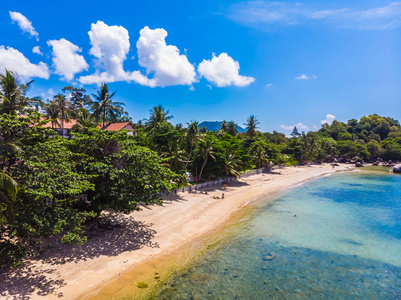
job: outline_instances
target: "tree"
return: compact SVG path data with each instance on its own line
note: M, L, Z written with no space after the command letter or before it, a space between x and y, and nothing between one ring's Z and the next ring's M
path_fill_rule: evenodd
M268 159L265 148L267 145L264 141L256 140L252 145L250 149L250 152L251 156L254 160L254 161L258 168L261 168L264 162L268 162Z
M169 124L169 120L173 118L173 116L169 116L169 110L165 110L161 105L159 105L150 110L150 117L147 121L147 125L146 127L149 132L153 132L155 130L159 128L164 124Z
M241 161L239 156L235 152L230 149L226 149L225 154L225 163L222 170L224 175L228 176L232 175L233 176L237 176L239 175L240 165Z
M228 132L229 126L229 125L224 119L223 121L220 125L219 133L220 132L224 133Z
M198 158L202 159L204 161L203 162L200 173L199 174L199 178L201 178L204 168L210 156L213 160L216 160L215 154L213 146L213 141L212 141L208 139L207 140L203 140L200 142L199 149Z
M116 121L118 116L122 113L123 109L122 107L126 104L119 102L113 102L113 98L116 92L116 91L110 93L108 85L106 83L102 83L100 90L96 89L96 94L92 94L95 100L95 101L90 100L89 104L90 108L97 119L102 121L102 126L103 128L108 120Z
M297 138L301 136L301 135L298 130L296 126L295 126L293 130L290 135L293 137L296 137Z
M17 115L17 111L21 111L33 101L39 102L41 100L38 98L33 98L31 99L26 97L26 93L33 80L25 84L19 84L17 77L13 72L6 69L4 74L0 74L0 93L1 113L5 113L15 115Z
M11 177L4 172L0 172L0 226L4 226L5 223L10 223L14 220L15 214L14 203L17 196L18 190L18 186L16 181Z
M169 169L177 173L182 173L185 167L184 163L187 159L185 155L185 151L181 149L181 141L177 139L173 139L173 140L168 141L167 146L165 146L161 156L168 164Z
M190 145L190 149L187 161L186 162L185 167L187 168L189 162L191 158L193 149L193 146L196 145L197 141L200 140L198 124L199 124L199 122L194 120L188 123L187 122L188 127L187 134L187 138L189 141Z
M252 139L257 136L257 131L255 130L259 127L258 126L260 123L254 115L252 115L247 119L247 123L244 123L245 126L246 124L246 135Z
M236 136L238 133L237 127L239 127L233 122L235 121L230 121L228 124L228 128L227 133L233 136Z
M55 112L57 115L61 120L62 137L64 137L64 121L69 121L71 112L72 112L72 105L71 101L67 100L65 96L61 94L59 94L54 97L54 106Z
M76 112L81 109L87 104L91 101L89 96L85 94L86 90L83 88L76 88L71 86L67 86L62 89L63 93L67 93L66 92L70 93L69 98L72 103L73 108L75 113Z
M76 117L77 123L72 127L73 131L79 131L85 128L95 128L99 125L96 119L89 111L84 108L80 108L76 113Z

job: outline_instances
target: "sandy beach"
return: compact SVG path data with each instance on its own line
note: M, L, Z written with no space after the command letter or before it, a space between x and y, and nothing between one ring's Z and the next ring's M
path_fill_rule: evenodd
M88 243L83 246L68 246L60 244L45 252L41 257L27 261L23 267L1 274L0 287L1 299L66 299L85 299L96 295L103 287L127 272L132 272L136 266L152 260L158 259L177 250L183 245L206 234L223 223L235 212L251 200L266 194L275 192L281 189L299 184L308 180L330 173L349 169L350 165L342 165L334 169L328 164L300 167L292 167L274 170L270 173L254 175L237 181L229 182L226 190L222 190L222 186L208 187L209 194L182 193L165 200L162 205L150 205L128 215L119 215L113 216L113 222L107 231L93 230L88 232ZM214 199L213 196L221 196L222 191L226 195L223 199Z

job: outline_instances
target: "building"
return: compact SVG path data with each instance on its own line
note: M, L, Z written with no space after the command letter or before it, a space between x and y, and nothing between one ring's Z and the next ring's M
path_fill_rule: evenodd
M106 124L105 125L102 129L102 130L113 131L119 131L125 129L127 130L128 135L130 135L132 136L134 132L134 127L132 123L130 122L116 123L112 123L110 122Z

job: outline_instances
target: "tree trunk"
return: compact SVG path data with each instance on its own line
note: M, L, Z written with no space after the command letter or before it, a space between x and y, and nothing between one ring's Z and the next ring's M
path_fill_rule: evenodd
M193 143L191 143L191 146L189 156L186 163L185 167L187 168L189 161L190 160L193 148Z
M205 166L207 162L207 158L206 158L202 166L199 176L200 179L201 177L201 176L203 172L204 166Z
M62 127L62 136L64 139L64 118L63 114L61 119Z

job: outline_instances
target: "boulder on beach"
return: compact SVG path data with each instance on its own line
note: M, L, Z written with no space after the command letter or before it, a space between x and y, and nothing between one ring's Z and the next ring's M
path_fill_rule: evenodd
M394 166L393 171L395 173L401 173L401 164L397 164L399 165Z
M364 167L364 165L360 162L356 162L355 165L357 167Z

